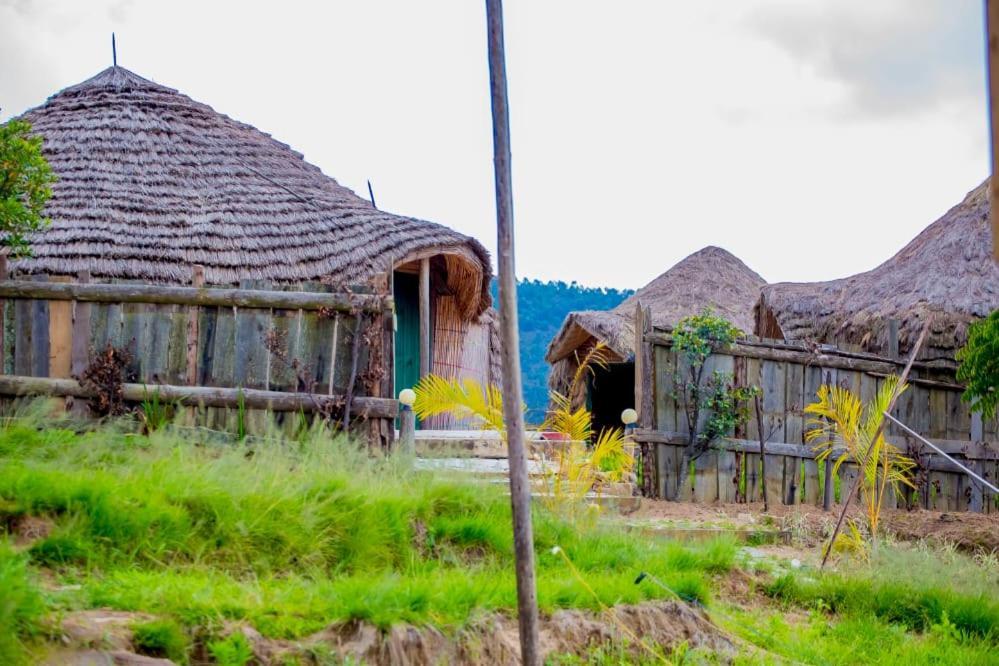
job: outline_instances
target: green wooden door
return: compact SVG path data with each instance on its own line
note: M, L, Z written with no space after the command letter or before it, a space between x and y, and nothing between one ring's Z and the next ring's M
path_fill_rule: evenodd
M396 312L395 351L395 363L394 378L396 396L402 389L415 387L420 378L420 350L419 279L417 275L406 273L394 273L394 293Z

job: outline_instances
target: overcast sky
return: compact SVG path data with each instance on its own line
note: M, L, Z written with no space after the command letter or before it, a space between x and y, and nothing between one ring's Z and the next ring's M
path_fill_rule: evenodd
M505 0L506 36L511 104L518 275L607 286L639 287L688 254L710 243L725 247L770 281L830 279L869 269L886 259L987 176L988 163L982 0L616 0ZM496 247L484 11L482 0L221 1L213 0L0 0L0 120L37 105L57 90L90 77L111 64L110 32L117 32L119 64L288 142L339 182L363 194L370 178L379 208L444 223Z

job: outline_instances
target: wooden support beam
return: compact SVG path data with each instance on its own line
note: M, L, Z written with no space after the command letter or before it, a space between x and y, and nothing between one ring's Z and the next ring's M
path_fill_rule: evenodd
M273 308L317 310L322 308L345 312L363 311L368 312L391 311L391 298L379 295L365 294L257 290L224 288L201 288L143 284L87 284L73 283L65 284L17 280L0 281L0 298L48 300L72 300L87 302L168 304L269 309Z
M430 289L430 258L420 259L419 285L419 371L421 379L431 373L431 312Z
M187 406L223 407L234 408L239 404L241 393L244 407L252 409L264 409L272 411L316 411L325 407L331 400L340 401L342 396L330 396L308 393L293 393L254 389L126 383L123 387L123 396L126 402L140 402L154 392L158 392L160 400L167 402L181 401ZM73 379L6 375L0 377L0 395L25 396L45 396L91 398L95 394ZM394 419L398 414L398 401L389 398L353 397L352 409L357 417Z
M732 356L816 366L865 372L897 375L900 364L884 358L873 355L847 352L825 348L810 350L800 345L782 344L771 345L740 340L720 352ZM672 347L672 338L666 334L654 332L646 337L655 344L668 347ZM913 368L942 370L947 368L918 362L913 364ZM910 382L919 382L919 378L910 378Z
M891 318L888 322L887 340L886 345L887 347L885 351L888 358L897 360L899 357L899 331L900 323L898 319Z
M999 205L995 205L999 200L999 0L987 0L986 17L988 56L987 60L989 91L990 124L992 155L992 176L990 180L990 199L993 203L990 208L993 244L993 259L999 263Z
M530 488L525 449L525 431L522 382L519 345L517 290L516 284L510 128L505 59L502 0L486 0L488 60L493 133L494 175L497 223L497 252L504 419L507 441L518 608L518 622L522 665L527 666L540 666L542 658L539 635L539 617L536 586Z

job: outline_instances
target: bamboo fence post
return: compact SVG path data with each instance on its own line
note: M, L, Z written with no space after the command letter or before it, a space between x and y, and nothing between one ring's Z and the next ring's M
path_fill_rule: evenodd
M503 408L507 437L518 600L518 617L522 663L526 666L539 666L540 660L537 597L535 575L530 491L525 450L525 429L522 405L522 383L520 363L516 290L509 116L504 48L502 0L486 0L488 53L493 130L499 284L501 352L503 372Z
M863 459L858 462L858 473L847 495L843 501L843 506L822 558L820 569L824 568L843 523L845 516L862 480L869 453L874 446L870 446ZM917 356L924 342L930 327L930 322L928 319L911 351L910 357L899 380L898 386L894 392L886 410L888 414L893 410L900 393L898 388L905 384ZM872 439L872 443L877 441L884 429L887 419L882 419Z

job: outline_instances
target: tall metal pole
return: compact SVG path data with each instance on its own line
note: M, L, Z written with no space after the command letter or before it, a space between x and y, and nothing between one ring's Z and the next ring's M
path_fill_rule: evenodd
M502 8L502 0L486 0L489 68L493 130L499 285L499 299L504 417L507 438L518 600L518 615L522 662L526 666L540 665L537 596L536 590L530 491L525 450L525 428L523 410L516 289L509 115L505 63Z

